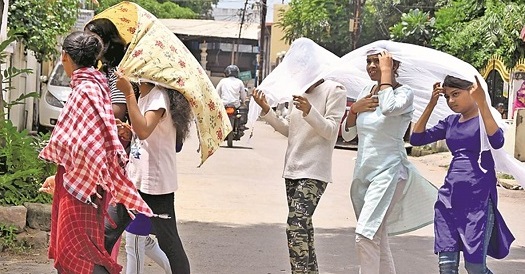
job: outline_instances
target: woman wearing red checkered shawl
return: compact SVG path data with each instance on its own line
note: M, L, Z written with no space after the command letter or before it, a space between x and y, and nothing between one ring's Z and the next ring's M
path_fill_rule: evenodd
M49 255L59 273L65 274L120 273L122 267L112 260L104 247L104 219L109 202L121 203L130 211L139 212L151 217L153 213L142 199L123 169L127 160L125 152L118 138L106 77L94 67L102 49L102 43L98 37L80 32L73 32L65 39L61 58L65 71L71 78L72 91L55 127L48 145L40 153L41 158L58 164L58 170L56 175L47 179L41 190L53 193L52 222Z

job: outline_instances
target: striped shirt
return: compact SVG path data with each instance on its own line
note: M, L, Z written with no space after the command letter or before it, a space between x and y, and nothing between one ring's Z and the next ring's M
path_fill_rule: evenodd
M117 76L115 73L117 69L116 67L110 67L108 71L107 75L110 92L111 103L114 104L126 104L126 100L125 96L116 86ZM134 85L134 89L135 91L135 87Z

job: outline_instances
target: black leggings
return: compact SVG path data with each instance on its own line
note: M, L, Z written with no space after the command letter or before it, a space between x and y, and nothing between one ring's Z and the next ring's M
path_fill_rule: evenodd
M148 204L155 214L165 214L169 216L169 220L156 217L151 218L154 232L158 240L160 248L164 251L169 260L171 268L173 274L190 274L190 267L188 259L177 231L177 225L175 216L174 201L174 193L159 195L151 195L140 192L140 194L146 203ZM105 223L105 248L111 254L113 247L131 220L130 216L125 208L122 204L118 204L114 207L110 206L108 210L109 215L116 225L115 229L107 219Z

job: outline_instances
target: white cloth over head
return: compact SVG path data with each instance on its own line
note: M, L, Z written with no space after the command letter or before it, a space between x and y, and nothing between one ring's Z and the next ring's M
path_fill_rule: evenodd
M299 95L305 92L308 88L321 79L332 80L345 86L348 91L350 87L356 87L361 89L372 82L367 73L359 70L354 67L341 64L339 57L307 38L299 38L292 43L283 60L263 81L256 89L260 90L264 93L269 104L273 107L280 103L290 102L292 99L292 95ZM247 124L250 128L260 115L261 108L251 99L249 107L248 122ZM358 93L353 96L349 94L350 97L357 98Z
M366 72L366 60L367 54L377 54L385 50L391 53L394 59L401 63L398 72L397 81L402 84L410 86L414 91L414 115L412 121L416 122L419 118L429 102L432 92L433 84L437 82L443 82L446 75L454 76L475 83L474 75L478 76L485 91L487 91L487 85L480 73L471 65L453 56L443 52L425 47L409 44L384 40L380 40L359 48L349 53L342 57L343 64L353 66L362 71ZM434 110L433 114L430 118L427 125L429 127L436 125L438 121L453 113L446 103L445 99L441 96ZM354 93L358 93L362 90L353 90Z
M401 62L398 72L397 82L410 86L414 91L414 113L412 121L417 122L429 101L433 90L433 83L442 82L447 75L453 76L476 83L475 75L478 79L486 94L487 102L491 105L487 84L478 71L471 65L449 54L436 50L416 45L384 40L380 40L356 49L342 57L342 63L346 66L353 66L362 71L366 72L366 56L371 53L375 54L385 50L391 53L394 59ZM483 122L480 116L481 151L491 150L496 166L496 170L513 175L520 184L525 188L525 164L520 162L502 149L494 149L490 146ZM435 125L441 120L454 113L448 106L444 97L440 98L426 126L431 127ZM500 127L505 130L506 126L496 109L491 107L492 115ZM349 93L359 93L360 89L350 87Z

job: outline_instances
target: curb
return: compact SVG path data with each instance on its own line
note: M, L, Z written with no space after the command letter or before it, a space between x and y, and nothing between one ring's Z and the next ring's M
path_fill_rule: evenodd
M516 180L508 179L504 179L498 178L497 181L498 181L498 185L507 189L514 190L523 190L523 188L518 184Z

